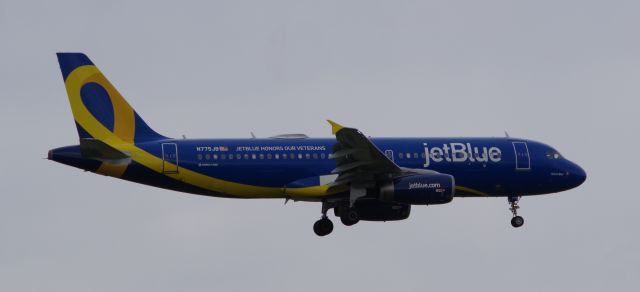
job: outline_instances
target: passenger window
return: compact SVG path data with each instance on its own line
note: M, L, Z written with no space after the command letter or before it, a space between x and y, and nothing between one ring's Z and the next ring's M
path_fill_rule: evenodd
M206 154L205 157L206 160L210 160L210 154Z
M305 158L308 159L312 158L311 157L311 156L308 152L306 155L305 153Z
M221 154L220 156L221 160L225 160L226 158L226 154Z
M231 160L235 159L234 158L234 155L233 154L229 154L229 157L227 157Z
M325 153L321 153L321 159L325 159L326 158L326 154Z
M263 160L264 158L264 154L259 154L259 159Z
M313 154L313 159L318 159L318 154L316 153Z
M401 151L399 154L399 158L403 159L404 157L404 155Z
M203 157L202 154L198 154L197 157L198 160L202 160Z
M283 153L282 156L283 159L287 159L287 154L285 153Z
M280 155L279 154L275 154L275 158L277 161L280 157Z
M413 156L413 157L417 159L418 157L418 153L414 153Z
M302 154L298 154L298 159L302 159L303 158Z
M251 157L251 159L255 160L256 158L256 154L252 154Z
M241 159L241 154L236 154L236 159Z
M214 154L213 157L214 160L217 160L218 159L218 155L216 154Z
M268 160L272 159L272 154L270 153L267 154L267 159L270 159Z

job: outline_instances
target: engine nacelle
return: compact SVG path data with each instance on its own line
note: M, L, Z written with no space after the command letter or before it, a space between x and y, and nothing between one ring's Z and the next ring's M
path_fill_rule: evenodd
M411 210L411 206L406 204L390 203L381 202L377 201L358 201L355 206L359 214L360 220L367 221L390 221L403 220L408 218Z
M388 182L381 186L380 193L380 198L382 201L403 203L408 204L422 205L443 204L451 202L455 193L455 181L453 176L445 174L434 173L432 174L423 174L400 177Z

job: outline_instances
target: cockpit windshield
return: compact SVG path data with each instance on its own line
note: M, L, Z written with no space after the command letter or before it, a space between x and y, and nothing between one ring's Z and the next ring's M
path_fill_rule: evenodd
M553 150L549 150L546 154L546 157L549 159L555 159L553 160L561 159L563 158L561 154L557 151L552 149Z

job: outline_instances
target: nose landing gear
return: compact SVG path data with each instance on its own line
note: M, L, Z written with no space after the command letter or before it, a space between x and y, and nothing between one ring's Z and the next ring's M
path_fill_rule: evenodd
M517 210L520 208L518 204L520 198L519 196L517 197L508 197L508 201L510 205L510 206L509 210L513 213L513 218L511 220L511 224L514 228L518 228L524 225L524 221L523 217L522 217L517 214Z

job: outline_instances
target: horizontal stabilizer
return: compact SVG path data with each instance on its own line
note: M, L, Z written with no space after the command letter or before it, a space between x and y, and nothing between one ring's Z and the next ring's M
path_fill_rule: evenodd
M117 149L116 149L101 141L96 139L86 138L88 139L80 139L80 150L82 156L88 158L92 158L100 160L113 160L111 161L129 159L132 157L130 155Z

